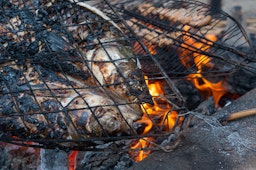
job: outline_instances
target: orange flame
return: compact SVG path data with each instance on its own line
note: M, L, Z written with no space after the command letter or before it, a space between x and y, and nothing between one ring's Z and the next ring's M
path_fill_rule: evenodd
M133 146L130 147L130 149L136 149L140 148L141 150L137 152L132 152L130 153L133 158L135 162L139 162L146 158L151 152L150 150L143 150L143 148L151 147L153 145L149 142L153 141L153 138L147 137L146 138L142 138L135 142Z
M153 127L154 124L159 127L160 127L164 130L171 130L173 127L177 119L178 115L178 113L174 111L170 112L171 108L170 104L160 96L164 96L164 92L163 88L164 84L160 81L149 81L147 77L145 76L146 83L148 87L154 103L154 105L151 105L147 103L142 104L141 107L144 113L144 114L141 120L137 121L137 123L145 124L146 126L144 129L142 134L146 134L150 132L154 126ZM145 148L147 148L152 147L152 143L155 139L151 137L146 137L141 139L140 139L133 144L130 148L131 149L142 149L137 152L130 152L132 158L137 162L141 161L142 160L148 156L151 152L150 150L145 150Z
M196 74L189 74L188 78L202 94L205 98L211 96L213 96L216 108L218 105L219 101L223 95L227 93L227 87L224 81L222 80L221 80L216 83L214 83L210 81L203 77L202 72L203 68L212 68L215 66L214 65L209 57L198 52L196 51L209 51L209 50L211 46L217 39L216 35L211 34L207 34L204 39L200 40L200 42L191 36L188 31L191 28L188 26L186 26L183 28L185 32L183 38L184 42L182 45L183 48L181 54L180 59L182 64L187 67L190 67L195 64L198 70Z

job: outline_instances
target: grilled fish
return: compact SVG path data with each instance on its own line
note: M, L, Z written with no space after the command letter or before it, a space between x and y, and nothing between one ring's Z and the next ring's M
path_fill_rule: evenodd
M128 39L116 24L109 18L97 9L81 2L75 3L71 0L72 3L65 1L49 1L40 0L39 4L28 1L26 3L33 3L29 6L38 6L39 10L28 9L24 6L25 9L29 11L23 15L14 16L10 18L10 22L6 21L7 31L11 31L14 33L8 35L8 41L20 42L14 46L23 45L25 40L28 45L22 48L31 48L35 45L35 53L40 52L40 55L36 54L29 57L32 62L43 63L44 67L60 72L64 72L80 81L85 81L84 84L88 84L88 80L94 80L89 84L95 84L99 86L103 86L110 94L127 102L152 102L151 97L149 93L140 69L140 64L138 60L130 47L131 45ZM36 16L35 20L27 21L24 23L28 29L14 34L20 29L24 29L22 17L32 17L32 14ZM23 1L17 0L11 2L21 8ZM20 51L25 53L25 49ZM73 74L69 71L72 70Z
M149 3L142 3L136 6L132 5L131 5L126 9L128 13L129 10L134 10L139 13L143 16L157 19L164 20L171 22L177 22L195 27L202 27L207 25L211 23L212 17L204 11L201 7L199 7L192 9L183 8L175 9L170 9L162 7L156 7Z
M123 33L117 25L110 22L105 22L105 20L111 21L112 20L95 8L84 4L85 3L78 3L78 8L72 8L72 10L75 10L77 15L77 21L66 19L67 23L65 24L76 25L73 27L69 27L68 30L76 32L73 36L77 42L86 41L85 45L83 42L79 46L83 56L88 63L89 69L90 69L100 85L104 87L114 98L125 100L127 102L152 102L151 97L148 92L143 76L139 68L140 64L138 60L134 57L133 50L130 48L131 44L127 44L123 39L127 39L129 37L124 37ZM85 8L93 11L100 17L104 19L104 21L97 19L98 22L96 23L92 20L87 19L85 22L83 18L89 18L80 13L81 9ZM68 18L70 10L63 9L63 15L60 15ZM103 28L103 32L98 32L91 34L92 30L99 30L99 28ZM90 45L94 46L94 48L89 50L82 47Z
M132 123L140 118L134 111L132 107L128 105L116 105L108 96L98 89L94 87L81 87L74 82L65 80L52 72L46 71L40 66L35 66L37 71L29 65L27 71L21 71L11 67L5 66L1 72L1 78L4 79L1 83L0 112L0 130L9 134L23 138L32 138L71 139L86 139L90 137L126 134L133 134ZM40 78L44 74L48 75L48 77ZM30 82L27 85L24 80Z
M33 1L23 0L12 0L7 3L0 3L0 7L4 16L0 21L0 41L1 45L0 60L0 131L8 135L29 139L86 139L93 137L109 136L134 133L132 123L141 118L142 114L140 107L141 102L150 101L151 98L135 57L120 28L112 22L98 10L85 4L65 1L51 1L37 0Z

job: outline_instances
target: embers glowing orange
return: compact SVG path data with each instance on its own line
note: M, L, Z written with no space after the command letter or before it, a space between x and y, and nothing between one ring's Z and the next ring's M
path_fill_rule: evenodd
M75 170L76 168L76 159L78 152L79 151L73 151L69 154L68 158L69 168L69 170Z
M202 94L205 98L210 97L208 96L213 96L216 108L218 105L219 101L223 95L227 93L227 86L223 80L219 80L218 82L212 82L205 78L202 73L204 69L210 69L214 67L214 65L211 61L210 57L207 56L203 54L199 53L199 51L203 51L207 52L210 48L213 43L217 40L216 36L212 34L208 34L204 36L206 37L199 40L195 38L188 32L190 28L189 26L186 26L182 29L184 30L184 34L183 39L184 43L180 46L183 46L180 58L182 64L187 67L192 67L190 66L195 65L197 68L197 73L195 74L189 74L188 78Z
M145 148L149 148L152 147L151 141L153 141L153 138L147 137L146 138L142 138L135 142L130 148L131 149L142 149L137 152L133 151L130 152L131 157L133 158L135 162L139 162L146 158L151 152L150 150L145 150Z
M146 83L149 89L149 91L151 95L155 105L151 105L147 103L142 104L141 107L144 113L144 114L141 120L137 121L137 123L145 125L145 127L143 130L142 134L147 134L153 130L153 127L157 127L162 129L163 130L167 131L172 129L176 121L178 116L177 112L173 111L172 110L170 104L163 98L164 94L164 90L163 89L164 85L163 82L154 80L155 81L151 81L145 76ZM152 143L155 139L151 137L143 137L145 138L140 139L133 144L130 148L130 149L135 150L140 150L136 152L134 151L130 152L131 157L137 162L141 161L142 160L148 156L151 152L150 150L146 150L153 146Z

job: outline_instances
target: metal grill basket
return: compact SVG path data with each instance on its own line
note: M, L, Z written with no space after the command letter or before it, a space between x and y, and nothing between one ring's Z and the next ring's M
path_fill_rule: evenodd
M211 13L212 7L201 2L185 0L143 1L117 1L113 0L111 4L116 11L119 12L126 22L142 40L149 49L161 66L171 78L183 78L190 74L202 73L206 77L214 77L226 75L230 75L242 68L250 72L255 73L255 64L251 64L255 61L255 53L246 33L239 22L226 13L221 10L215 13ZM100 4L100 8L111 17L114 18L113 11L109 11Z
M93 146L108 142L130 139L138 139L146 136L162 138L173 136L172 140L179 137L174 134L179 134L184 117L181 115L186 111L182 97L178 91L173 85L168 75L143 44L130 30L117 13L112 12L112 20L99 10L83 2L53 0L49 1L41 0L11 0L0 3L0 122L0 140L16 144L36 147L73 149L80 150L91 150ZM165 108L161 121L157 115L148 115L146 106L152 108L157 104ZM158 81L162 86L162 94L150 95L147 85ZM145 116L152 125L150 132L144 133L146 125L140 121ZM169 129L167 123L171 117L174 125ZM149 72L143 68L154 67L154 72ZM106 3L105 10L112 11L111 6ZM149 65L142 60L151 58Z

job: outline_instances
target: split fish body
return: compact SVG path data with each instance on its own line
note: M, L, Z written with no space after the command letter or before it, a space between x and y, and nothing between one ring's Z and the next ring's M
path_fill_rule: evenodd
M0 3L0 7L5 15L0 21L0 41L1 45L0 60L0 131L5 134L28 139L87 139L91 137L112 136L135 133L132 127L134 121L141 119L142 113L139 105L143 102L150 101L150 96L138 63L120 28L111 21L98 10L83 3L71 3L67 1L22 0L11 0L7 3Z
M24 9L24 14L16 13L8 18L4 19L4 23L0 24L5 30L3 34L7 37L7 42L13 42L12 45L5 43L4 46L10 47L14 54L19 47L18 52L29 53L29 56L22 57L18 56L14 59L24 60L19 62L27 62L29 57L30 62L39 63L48 69L51 69L62 74L66 74L79 82L86 84L92 84L106 87L105 90L109 91L111 95L114 94L126 101L133 102L152 102L151 97L149 93L140 69L140 64L132 50L130 40L124 34L117 25L112 22L109 18L98 10L84 3L79 3L75 4L67 1L46 1L42 0L36 1L24 1L17 0L10 3L16 8ZM36 10L32 7L39 8ZM23 17L27 20L22 20ZM25 2L26 6L23 5Z
M128 105L117 105L105 94L97 88L92 87L82 88L78 86L80 85L66 80L51 72L47 71L38 65L36 69L29 65L26 71L21 72L24 76L23 78L19 70L9 67L5 67L1 73L1 77L6 80L1 82L2 91L0 99L0 128L1 132L5 132L11 135L29 139L40 138L63 139L86 139L92 137L96 137L121 134L132 134L134 132L131 126L134 121L140 118L139 116L133 113L133 108ZM43 73L47 73L50 77L40 78ZM25 78L30 84L24 83ZM39 73L34 70L40 70ZM9 83L14 83L13 86ZM17 91L15 93L10 91Z

